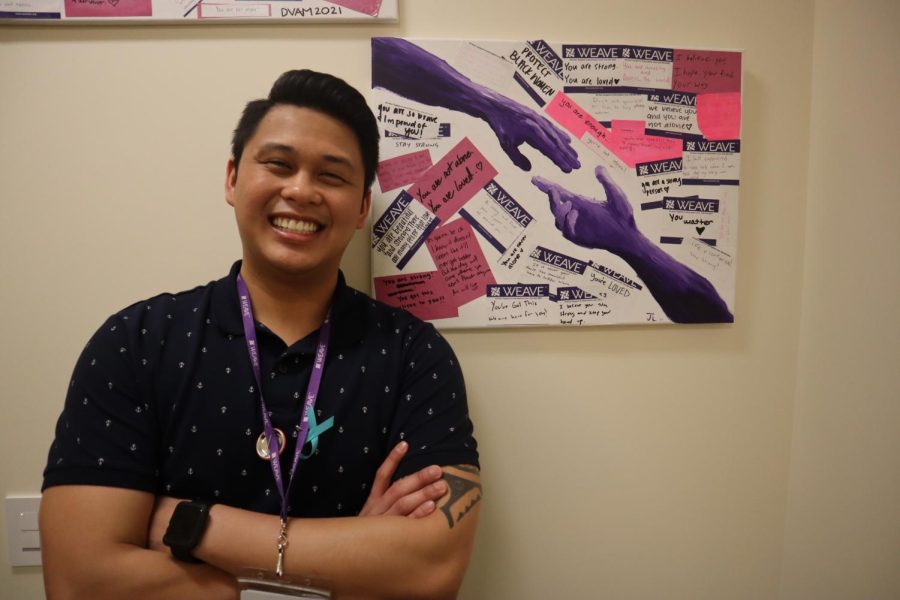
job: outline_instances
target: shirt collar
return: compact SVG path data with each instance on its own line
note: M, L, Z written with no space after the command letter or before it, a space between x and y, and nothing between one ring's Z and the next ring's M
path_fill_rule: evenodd
M345 347L357 342L362 338L365 330L366 313L363 309L363 303L369 300L368 296L347 285L343 272L339 270L337 286L332 301L332 331L330 347L335 348ZM241 267L241 261L237 260L232 266L228 276L213 282L211 314L213 321L226 334L243 337L244 333L238 296L236 289L236 280Z

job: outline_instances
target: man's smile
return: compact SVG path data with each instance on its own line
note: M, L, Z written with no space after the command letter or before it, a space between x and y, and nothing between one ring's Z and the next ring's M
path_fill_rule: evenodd
M278 229L296 233L309 234L314 233L322 229L322 225L309 220L299 219L282 216L278 216L271 219L272 224Z

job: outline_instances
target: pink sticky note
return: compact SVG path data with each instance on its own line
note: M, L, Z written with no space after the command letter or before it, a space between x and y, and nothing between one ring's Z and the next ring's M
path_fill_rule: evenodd
M558 92L556 96L548 103L545 109L546 113L575 137L581 139L585 133L588 133L614 154L627 163L621 153L621 150L616 140L612 137L611 132L595 119L585 110L563 92Z
M440 275L444 278L448 288L453 296L455 305L459 306L485 295L486 286L496 282L470 224L465 219L458 219L436 229L429 238L426 243Z
M737 52L713 51L701 51L678 49L674 51L672 90L691 92L739 92L741 88L741 53Z
M464 138L432 167L421 176L408 190L411 195L427 207L442 221L446 221L491 180L497 175L497 171L471 142L468 138Z
M546 113L559 124L579 139L588 132L610 150L615 151L609 139L609 131L595 119L584 109L563 92L558 92L545 108Z
M697 115L698 125L704 137L709 140L731 140L740 138L741 110L741 96L737 91L730 93L721 93L699 94L697 98Z
M65 0L64 4L66 17L147 17L152 16L152 0Z
M561 126L578 139L582 137L586 129L584 118L587 114L569 97L561 91L546 105L545 112Z
M377 16L379 12L381 4L381 0L328 0L329 2L372 16Z
M617 149L617 154L628 166L633 168L637 163L650 162L666 159L682 157L682 143L680 139L645 134L644 121L622 120L616 120L611 123L611 139Z
M386 192L407 185L415 180L433 164L428 149L419 151L391 158L380 162L376 172L381 191Z
M381 302L404 309L424 320L429 320L458 317L458 310L446 283L437 271L431 271L373 278L376 298Z

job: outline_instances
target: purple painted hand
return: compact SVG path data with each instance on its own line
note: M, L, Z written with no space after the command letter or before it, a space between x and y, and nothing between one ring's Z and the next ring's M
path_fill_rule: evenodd
M406 40L398 38L372 38L372 86L385 88L399 95L428 105L443 107L483 119L494 131L502 148L516 166L527 171L531 169L531 162L520 152L519 148L524 142L542 153L563 171L567 173L580 167L577 152L572 148L570 137L539 113L493 90L477 84L451 66L447 62Z
M580 246L609 251L626 261L672 321L682 323L732 322L734 318L724 301L710 282L688 267L677 261L651 242L637 229L630 203L621 188L613 181L604 167L598 166L594 173L606 192L606 202L572 193L559 185L541 177L532 177L532 183L549 197L551 210L555 217L556 225L566 239Z
M606 193L606 202L573 193L559 185L540 176L532 178L532 183L549 197L551 210L556 220L556 226L569 241L584 247L606 250L616 254L635 250L635 246L643 237L636 228L632 209L623 191L611 178L607 170L599 165L595 170L595 174Z
M560 168L563 172L568 173L580 167L577 152L572 148L570 136L562 131L542 115L504 96L495 93L489 95L491 102L482 108L484 119L495 133L501 146L515 165L526 171L531 170L531 163L518 148L525 142L542 153Z

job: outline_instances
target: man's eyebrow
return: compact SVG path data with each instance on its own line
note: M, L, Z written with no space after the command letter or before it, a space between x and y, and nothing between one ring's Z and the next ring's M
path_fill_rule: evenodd
M321 158L326 162L345 166L352 169L355 166L353 162L349 157L338 155L330 154L326 154Z
M260 154L267 152L279 152L296 153L295 147L287 144L276 142L267 142L258 147L257 153ZM352 169L355 165L353 161L350 157L338 154L326 154L321 157L324 162L345 166Z
M258 148L257 153L270 152L288 152L293 153L294 149L292 146L285 144L274 142L268 142L263 144Z

